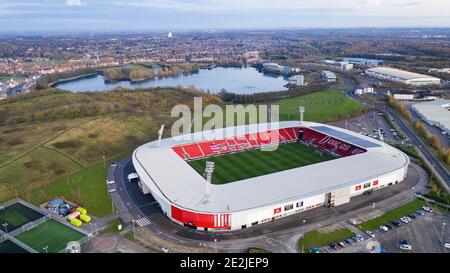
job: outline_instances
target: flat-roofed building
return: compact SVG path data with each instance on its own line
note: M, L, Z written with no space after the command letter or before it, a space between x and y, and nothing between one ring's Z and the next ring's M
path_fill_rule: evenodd
M440 79L436 77L431 76L417 73L410 72L398 69L385 67L378 67L374 68L366 69L365 73L370 76L376 77L377 78L399 83L417 86L428 85L440 84Z
M411 108L418 116L430 125L435 126L439 128L444 132L450 135L450 100L434 100L436 101L425 102L421 103L413 104Z
M371 66L377 67L379 66L383 66L384 62L383 60L372 59L360 58L354 58L348 57L343 59L344 62L348 62L348 63L356 65Z
M321 73L322 78L324 78L326 82L332 82L336 81L336 76L333 72L325 70Z

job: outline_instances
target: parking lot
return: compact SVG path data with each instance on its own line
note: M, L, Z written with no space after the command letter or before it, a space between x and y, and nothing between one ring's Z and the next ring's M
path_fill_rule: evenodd
M450 253L450 249L444 247L442 243L450 243L450 236L449 231L450 219L449 215L445 215L433 213L427 213L423 216L419 216L408 223L401 223L398 227L385 231L378 229L373 231L376 237L372 238L360 230L359 234L362 234L365 239L365 241L355 242L350 245L346 243L344 247L339 247L332 249L329 245L319 250L324 253L362 253L375 252L398 253ZM405 239L412 248L410 251L406 250L400 250L399 243Z
M381 128L381 131L385 140L389 142L399 142L400 138L391 130L392 128L383 115L381 115L376 111L371 111L359 117L336 122L332 123L334 125L343 128L375 138L380 137L377 130Z

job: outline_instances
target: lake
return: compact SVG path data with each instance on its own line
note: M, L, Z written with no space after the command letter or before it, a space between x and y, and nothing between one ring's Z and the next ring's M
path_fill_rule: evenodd
M286 90L284 86L288 82L281 76L276 76L263 74L253 67L235 68L216 67L212 69L200 69L198 73L187 75L182 75L175 77L159 78L152 80L137 82L124 81L112 82L107 82L102 75L87 77L59 83L54 85L54 87L74 92L95 91L109 91L119 86L130 89L160 87L174 87L178 86L187 87L193 85L198 89L207 90L216 93L223 89L232 92L240 94L246 94L262 92Z

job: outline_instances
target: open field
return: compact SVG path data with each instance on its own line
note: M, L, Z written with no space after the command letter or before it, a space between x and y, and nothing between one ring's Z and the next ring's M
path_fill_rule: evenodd
M20 227L27 223L35 221L40 218L44 216L44 215L19 203L15 203L0 211L0 223L2 231L6 231L4 225L2 224L7 223L7 229L8 233L15 230Z
M333 159L334 157L326 153L321 156L315 153L315 149L298 143L290 143L286 144L281 144L276 151L262 151L258 149L220 156L192 161L188 163L199 173L203 175L207 160L215 162L215 168L212 180L212 184L225 184L231 182L268 174L281 171L317 163Z
M0 253L27 253L29 252L9 240L7 240L0 243Z
M373 230L378 229L382 225L390 222L394 220L398 220L401 217L405 216L414 212L424 206L426 202L424 200L417 199L413 200L413 201L387 212L381 216L362 223L358 225L359 229L364 231L369 230Z
M64 177L57 180L52 183L38 189L30 193L30 201L34 204L38 205L55 197L63 197L78 204L87 209L89 213L100 217L112 213L112 207L111 200L107 192L107 189L105 181L108 165L104 167L103 163L98 163L100 164L85 168L77 172Z
M29 246L39 252L45 253L44 247L48 247L48 253L53 253L61 251L65 248L67 243L71 241L77 241L85 237L85 235L58 222L54 220L49 220L15 237Z
M364 108L362 104L351 99L340 93L333 91L325 90L298 97L283 99L279 101L280 113L280 120L299 120L299 115L298 108L300 104L305 105L305 112L304 119L308 121L321 122L326 122L345 118L363 112Z
M304 252L309 252L310 248L314 246L319 248L320 247L325 246L333 242L338 242L344 239L349 238L356 234L345 228L344 228L328 233L321 233L316 230L313 230L309 232L305 233L304 238L299 240L298 245L300 250L303 246Z

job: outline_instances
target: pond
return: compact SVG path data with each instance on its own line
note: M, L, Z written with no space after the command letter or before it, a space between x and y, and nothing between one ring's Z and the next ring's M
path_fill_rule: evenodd
M124 81L112 82L106 81L102 75L98 75L90 77L85 77L55 84L54 87L74 92L97 91L109 91L119 86L130 89L160 87L174 87L178 86L187 87L194 85L198 89L217 93L224 89L230 92L241 94L248 94L262 92L287 90L285 86L288 82L284 77L265 74L252 67L234 68L217 67L212 69L200 69L198 73L187 75L182 75L175 77L158 78L156 79L137 82Z

